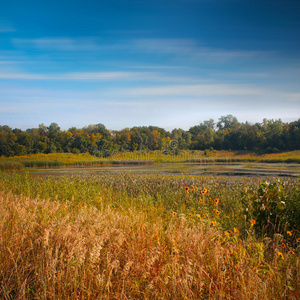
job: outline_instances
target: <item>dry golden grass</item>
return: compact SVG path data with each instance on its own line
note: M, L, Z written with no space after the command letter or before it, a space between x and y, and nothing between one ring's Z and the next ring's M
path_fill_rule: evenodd
M238 236L227 235L210 227L206 228L192 223L184 217L175 216L166 224L161 217L149 222L148 210L129 208L121 212L106 205L94 206L80 203L76 206L67 201L63 202L29 198L0 192L0 293L1 299L162 299L290 299L296 299L299 294L299 258L295 255L290 259L281 259L277 255L269 263L264 260L262 244L251 240L242 242L238 240Z

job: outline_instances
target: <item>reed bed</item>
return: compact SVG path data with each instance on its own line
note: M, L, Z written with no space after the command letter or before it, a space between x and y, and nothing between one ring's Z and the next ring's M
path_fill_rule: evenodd
M273 163L300 163L300 151L294 151L281 153L260 155L253 153L247 153L241 152L208 150L202 151L196 150L160 151L150 151L116 152L107 157L96 157L87 153L78 154L66 153L32 154L23 156L5 157L0 157L0 170L19 170L23 167L25 168L36 167L47 168L52 167L75 166L82 166L86 167L93 166L100 166L104 164L131 164L135 165L142 164L165 163L199 163L203 164L210 163L233 163L250 162Z
M4 299L269 299L298 299L300 290L299 233L296 228L285 228L285 232L277 232L271 236L262 235L258 227L259 217L255 220L245 215L245 205L251 210L251 198L261 188L259 180L235 181L228 179L217 180L210 178L171 176L107 175L92 176L37 177L26 174L10 174L0 173L0 296ZM288 199L299 198L298 180L287 180L283 188ZM282 183L272 180L272 187Z

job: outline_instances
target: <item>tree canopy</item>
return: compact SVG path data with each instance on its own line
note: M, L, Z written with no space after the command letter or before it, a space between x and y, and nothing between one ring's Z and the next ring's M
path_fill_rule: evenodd
M96 156L108 156L120 151L153 150L185 150L189 149L196 150L212 149L223 150L247 150L257 152L270 152L300 150L300 120L289 123L285 123L280 120L265 119L260 123L251 124L247 122L242 124L232 114L219 117L218 123L210 119L192 127L186 131L180 128L174 129L170 132L156 126L125 128L119 131L108 129L101 123L80 128L72 127L67 130L62 130L57 123L51 123L48 127L41 123L38 128L32 128L25 131L17 128L13 129L6 125L0 126L0 156L22 155L37 153L69 152L76 153L89 153Z

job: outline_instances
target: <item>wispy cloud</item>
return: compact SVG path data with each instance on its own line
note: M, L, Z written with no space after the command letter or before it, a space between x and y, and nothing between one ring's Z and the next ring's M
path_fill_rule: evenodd
M36 48L40 50L46 50L69 51L93 51L101 49L101 47L94 38L75 38L77 39L69 38L49 38L27 39L23 39L15 38L11 40L16 47L31 48Z
M135 49L150 52L157 53L170 54L178 56L185 56L197 58L204 57L208 59L223 62L238 58L242 59L249 58L257 56L274 54L275 52L266 51L244 50L232 50L216 48L208 47L203 44L199 44L196 40L190 39L138 39L132 42Z
M200 81L200 79L195 77L185 76L179 76L170 74L166 74L158 72L124 72L121 71L117 72L75 72L69 73L47 74L42 74L19 72L20 71L5 70L5 72L0 72L0 79L13 80L49 80L53 81L58 80L85 81L105 81L124 80L139 81L162 82L168 82L179 83L187 82L191 83ZM200 82L204 82L203 78Z
M148 74L133 72L79 72L60 74L35 74L16 72L7 72L3 73L0 73L0 79L12 79L35 80L104 80L127 79L136 79L142 76L146 76Z
M112 93L112 95L121 95L129 97L154 96L175 97L188 97L211 96L228 96L237 95L235 96L244 95L253 95L264 94L267 92L264 90L256 87L244 85L217 84L216 84L198 84L194 85L175 85L156 87L158 86L146 87L142 87L122 89Z

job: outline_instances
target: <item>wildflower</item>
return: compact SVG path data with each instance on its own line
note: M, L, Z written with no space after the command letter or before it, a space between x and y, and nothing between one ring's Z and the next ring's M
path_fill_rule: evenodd
M287 248L285 247L287 247L285 243L282 243L282 248L285 249Z
M191 189L192 192L195 188L194 185Z
M251 221L251 226L253 226L257 223L256 222L254 219L251 219L250 223Z
M199 201L200 203L204 203L203 199L200 197L199 196Z
M218 210L217 209L213 209L214 212Z
M187 192L189 191L189 187L187 185L185 188L186 193Z
M279 251L278 252L278 256L280 259L284 259L284 258L283 254Z
M177 216L177 214L174 210L173 215L173 216Z
M208 190L205 188L201 191L202 195L204 195L208 193Z
M207 217L205 216L207 215L203 214L203 218Z
M228 230L229 235L232 235L233 231L232 233L232 230Z
M234 227L234 233L239 234L240 233L238 228Z
M198 188L196 187L195 189L197 193L198 189Z
M203 220L202 219L200 215L197 215L197 217L199 220Z
M298 238L297 241L298 242L300 243L300 238Z
M219 201L218 197L217 199L216 197L214 204L215 206L218 205Z
M211 221L210 226L216 227L214 226L216 226L216 222L215 221Z
M287 230L286 233L287 231L287 235L292 236L292 232Z
M216 210L216 213L218 216L222 213L220 211Z
M293 250L290 250L289 253L293 255L294 254L295 254Z
M193 214L191 213L188 214L190 215L188 216L193 217Z

